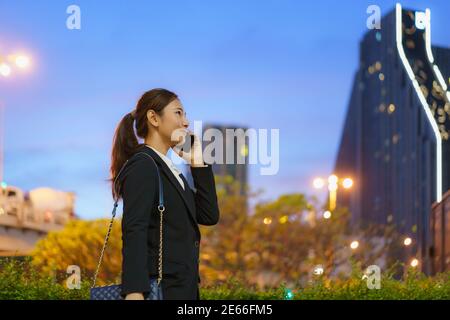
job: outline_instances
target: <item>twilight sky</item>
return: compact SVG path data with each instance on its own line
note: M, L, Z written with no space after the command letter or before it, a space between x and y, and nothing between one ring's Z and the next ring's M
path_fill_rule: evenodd
M367 7L372 4L379 5L383 14L395 8L395 1L262 1L246 0L196 1L128 1L0 0L0 57L20 51L32 56L32 69L26 72L14 72L7 78L0 77L0 102L5 108L2 130L4 145L4 181L26 190L44 186L77 193L76 214L87 219L109 216L112 202L107 182L112 138L115 127L122 116L133 109L142 92L155 87L168 88L180 96L191 124L196 120L270 130L275 128L280 130L280 169L276 176L260 176L258 166L250 166L249 181L253 189L265 189L262 200L271 200L283 193L299 192L324 196L310 188L314 176L327 176L332 170L351 87L352 77L357 67L359 41L366 31ZM437 1L401 1L404 7L420 10L430 7L432 15L432 44L450 47L449 23L450 2L446 0ZM81 7L81 30L66 29L67 8L71 3Z

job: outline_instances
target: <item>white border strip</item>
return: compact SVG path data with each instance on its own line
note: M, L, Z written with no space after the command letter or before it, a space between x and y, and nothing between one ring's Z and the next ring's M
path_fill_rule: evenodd
M414 73L405 54L402 41L402 7L398 2L396 5L396 43L398 52L407 73L410 78L430 124L433 130L436 140L436 201L441 203L442 197L442 139L436 122L433 116L426 100L415 77ZM428 20L426 30L426 43L428 41L427 37L430 37L429 26L429 18ZM429 52L427 46L427 52L428 58L430 61L430 57L434 62L430 46Z

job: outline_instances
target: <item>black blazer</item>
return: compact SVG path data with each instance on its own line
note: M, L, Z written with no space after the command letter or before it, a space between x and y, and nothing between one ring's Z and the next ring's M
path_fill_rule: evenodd
M218 223L219 213L214 177L211 166L191 168L196 193L192 190L184 179L185 191L181 186L169 168L155 151L144 145L139 148L138 152L144 152L151 156L159 167L163 185L165 209L163 216L163 274L162 287L164 299L199 299L198 284L200 280L198 268L199 264L199 252L201 235L198 225L214 225ZM146 155L140 154L131 158L118 179L123 200L122 235L122 289L121 293L123 297L132 292L143 292L145 296L149 290L149 277L158 277L158 262L160 217L157 209L158 201L158 182L155 164Z

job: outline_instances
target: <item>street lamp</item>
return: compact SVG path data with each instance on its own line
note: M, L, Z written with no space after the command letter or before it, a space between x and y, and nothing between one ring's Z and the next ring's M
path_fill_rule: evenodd
M17 55L15 58L15 62L16 66L22 69L29 67L30 63L30 59L28 56L24 55Z
M20 54L12 54L14 55L9 55L5 57L0 55L0 75L4 77L6 77L10 76L13 70L13 66L23 70L28 68L31 64L31 60L29 56L28 55Z
M350 247L352 250L356 250L359 246L359 242L356 240L355 240L351 242Z
M321 178L316 178L315 180L314 178L313 184L314 188L319 189L323 188L324 184L325 184L323 179Z
M351 188L353 184L353 180L349 178L345 178L343 181L343 186L346 190L347 189Z
M412 241L413 240L409 237L406 237L403 242L405 246L407 246L411 245Z
M410 263L411 267L416 268L418 266L419 262L419 260L415 258L413 259L412 259Z
M333 211L336 207L337 192L340 179L335 175L333 174L328 177L327 182L328 180L329 202L329 211ZM313 180L313 187L316 189L322 189L325 185L324 179L320 177L318 177ZM341 183L344 189L350 189L353 185L353 181L352 179L347 177L347 178L342 179Z
M0 66L0 75L4 76L2 77L7 77L9 76L11 72L11 68L8 64L4 63L1 63Z

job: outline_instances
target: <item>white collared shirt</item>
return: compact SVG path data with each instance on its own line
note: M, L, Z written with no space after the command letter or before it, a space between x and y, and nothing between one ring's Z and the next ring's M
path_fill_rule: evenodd
M180 176L181 172L182 173L173 163L171 159L154 148L148 145L145 145L150 148L158 154L161 158L167 165L176 178L179 182L182 188L185 189L184 183Z

